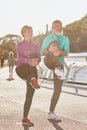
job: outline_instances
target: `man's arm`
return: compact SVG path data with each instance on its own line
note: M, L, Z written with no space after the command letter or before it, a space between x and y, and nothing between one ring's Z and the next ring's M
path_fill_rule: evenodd
M51 42L50 36L47 36L43 41L40 53L42 55L46 55L48 52L48 48Z
M60 55L61 56L67 56L69 53L70 49L69 45L70 47L70 41L68 37L66 37L65 42L65 44L63 50L61 50Z

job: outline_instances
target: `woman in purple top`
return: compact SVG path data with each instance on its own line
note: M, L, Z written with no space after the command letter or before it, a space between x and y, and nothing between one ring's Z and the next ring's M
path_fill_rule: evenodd
M41 88L40 87L37 81L37 66L41 60L40 53L40 52L37 45L32 41L33 31L31 26L28 26L26 25L22 27L21 32L22 35L24 39L20 42L18 43L16 48L18 61L17 67L21 65L25 64L27 65L27 69L26 67L28 73L29 73L27 77L26 78L27 90L26 94L26 98L24 106L24 110L23 115L22 123L25 127L25 125L28 126L32 126L35 124L31 122L28 118L28 114L31 106L32 100L34 93L35 89Z

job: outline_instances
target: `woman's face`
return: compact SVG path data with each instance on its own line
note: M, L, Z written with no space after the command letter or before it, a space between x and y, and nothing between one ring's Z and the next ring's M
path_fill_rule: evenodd
M23 35L26 40L30 40L32 38L33 34L33 30L31 29L26 29L24 33L23 34Z

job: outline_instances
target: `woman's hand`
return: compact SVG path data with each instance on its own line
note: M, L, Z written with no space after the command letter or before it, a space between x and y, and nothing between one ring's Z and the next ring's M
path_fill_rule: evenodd
M38 64L38 59L32 59L32 66L36 67Z

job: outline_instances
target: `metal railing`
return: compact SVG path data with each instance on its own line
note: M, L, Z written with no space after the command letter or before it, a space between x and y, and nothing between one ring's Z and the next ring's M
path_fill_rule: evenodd
M65 87L71 88L75 89L75 91L78 95L78 90L82 90L86 91L87 89L87 87L82 86L84 83L86 86L87 82L87 55L73 55L75 56L71 56L65 57L65 64L64 69L66 77L66 80L64 81ZM42 58L42 61L38 68L40 69L38 69L39 71L39 78L42 78L43 80L43 82L47 80L49 80L47 81L53 80L53 75L52 71L47 68L44 64L43 60L43 56ZM67 83L78 84L80 85L80 87L75 85L66 85Z

